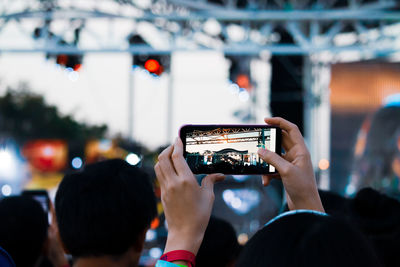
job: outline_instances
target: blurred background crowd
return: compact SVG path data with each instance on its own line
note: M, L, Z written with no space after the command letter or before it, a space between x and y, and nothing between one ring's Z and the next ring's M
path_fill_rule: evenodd
M344 196L353 196L363 187L369 186L400 200L400 3L392 0L143 0L0 0L0 198L19 194L24 190L45 189L52 200L63 176L88 164L111 158L119 158L146 170L156 185L156 196L160 197L153 168L159 154L178 134L180 126L186 124L261 124L266 116L282 116L298 125L307 143L320 189ZM216 198L213 214L228 221L233 225L239 244L245 244L257 229L283 209L284 197L281 182L275 179L269 187L263 188L259 176L233 175L215 187ZM141 259L142 266L152 266L162 253L167 234L162 206L158 203L158 214L146 236L146 247Z

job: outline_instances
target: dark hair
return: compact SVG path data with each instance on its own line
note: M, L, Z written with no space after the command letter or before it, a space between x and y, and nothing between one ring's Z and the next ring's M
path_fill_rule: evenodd
M376 191L370 188L366 188L359 191L355 197L351 201L351 220L367 237L370 240L382 262L387 266L400 266L400 259L398 255L398 250L400 246L400 202Z
M39 203L35 200L29 197L23 196L13 196L5 198L0 201L0 246L8 252L18 267L31 267L35 265L42 253L47 236L48 223L47 216Z
M357 192L360 189L366 187L371 187L386 193L399 196L399 193L397 185L397 179L394 174L392 168L392 164L393 160L396 156L400 157L399 149L397 145L397 140L400 136L400 107L396 106L380 108L373 116L371 122L367 136L365 148L361 156L355 159L353 165L353 172L351 178L351 184Z
M113 159L86 166L82 171L66 175L59 186L56 196L55 207L61 240L70 254L76 257L95 256L118 256L124 253L138 241L140 235L150 224L152 220L156 215L156 202L152 186L149 178L142 170L119 159Z
M347 198L342 196L335 192L318 189L318 191L321 201L326 213L333 216L338 218L347 220L349 216L350 211L349 210L350 200ZM283 207L283 211L289 211L289 206L288 208L287 202Z
M212 216L206 229L203 241L198 252L196 256L196 267L223 267L235 261L240 251L240 246L238 243L236 233L232 225L226 221Z
M355 267L353 266L374 267L381 266L373 250L366 239L362 235L345 223L330 216L326 216L309 213L296 213L298 214L287 215L280 218L266 226L255 234L249 241L244 248L239 258L237 266L242 267L262 267L266 266L271 267L318 267L322 266L327 267Z

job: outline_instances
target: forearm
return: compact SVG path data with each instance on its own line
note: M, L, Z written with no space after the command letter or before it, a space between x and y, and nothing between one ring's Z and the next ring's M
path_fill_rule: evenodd
M312 192L302 198L295 198L294 202L286 192L286 197L289 209L290 210L299 210L303 209L308 210L313 210L321 212L325 212L317 189L313 190L311 190Z

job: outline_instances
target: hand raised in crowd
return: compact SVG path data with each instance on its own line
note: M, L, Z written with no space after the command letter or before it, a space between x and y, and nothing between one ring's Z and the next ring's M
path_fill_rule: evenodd
M52 221L48 228L48 234L46 242L45 249L46 255L50 262L56 267L65 266L69 266L69 264L65 254L60 240L59 237L56 219L55 211L53 203L50 200L49 207L49 211L51 214Z
M290 210L301 209L306 209L324 212L323 207L318 192L316 181L314 174L310 155L303 138L297 126L294 124L284 119L277 117L273 118L266 118L265 123L278 126L282 129L282 143L285 153L281 156L273 152L260 148L258 152L261 158L268 163L272 164L278 171L286 192L287 201ZM270 175L263 175L263 182L264 186L268 185L271 179L276 177Z
M174 250L186 250L196 254L201 244L210 216L214 199L213 187L215 182L222 180L226 177L222 174L212 174L205 177L200 186L185 160L183 156L183 144L178 137L175 143L164 150L158 157L159 161L155 166L155 170L161 189L161 198L164 209L165 216L168 224L168 238L164 253Z

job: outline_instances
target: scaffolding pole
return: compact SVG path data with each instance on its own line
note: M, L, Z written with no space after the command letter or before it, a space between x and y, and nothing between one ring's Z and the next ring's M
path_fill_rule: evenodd
M312 55L308 57L305 57L303 70L304 100L304 136L310 152L313 165L317 178L319 188L328 190L330 187L329 167L330 157L330 90L329 86L330 80L330 64L321 62L318 55ZM321 164L319 164L328 162L328 166Z

